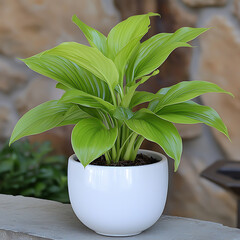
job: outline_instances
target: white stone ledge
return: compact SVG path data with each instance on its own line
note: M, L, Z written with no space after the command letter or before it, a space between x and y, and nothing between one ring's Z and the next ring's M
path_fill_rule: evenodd
M77 240L81 239L88 240L107 240L112 238L97 235L82 224L75 216L69 204L62 204L57 202L19 196L0 195L0 239L4 240ZM240 231L239 229L227 227L217 223L185 218L166 216L162 216L158 222L150 229L137 236L125 238L128 240L174 240L203 240L207 239L216 240L240 240ZM121 238L114 237L114 240L123 239Z

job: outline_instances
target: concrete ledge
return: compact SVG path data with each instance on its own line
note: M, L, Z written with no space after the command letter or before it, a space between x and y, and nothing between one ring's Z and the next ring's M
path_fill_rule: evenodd
M62 204L57 202L19 196L0 195L0 240L7 240L76 240L82 239L87 240L91 240L95 239L100 240L105 240L110 239L109 237L99 236L84 226L75 216L69 204ZM150 229L137 236L125 238L131 240L168 240L173 239L180 240L201 240L205 239L218 240L240 240L240 229L226 227L220 224L192 219L167 216L162 216L158 222ZM113 237L117 240L122 238Z

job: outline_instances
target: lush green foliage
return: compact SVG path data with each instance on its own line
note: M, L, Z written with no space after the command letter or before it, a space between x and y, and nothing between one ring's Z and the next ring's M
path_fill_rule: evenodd
M0 193L4 194L19 195L35 197L58 201L65 203L69 202L67 186L67 169L66 158L62 156L56 156L50 155L52 150L49 142L45 142L40 144L31 144L27 141L22 141L14 144L9 148L7 144L0 150Z
M72 134L72 144L75 152L81 163L85 166L104 153L108 163L123 160L134 160L142 142L145 138L158 144L162 147L166 154L175 160L175 171L179 164L182 151L182 142L178 132L173 123L191 124L198 123L204 123L215 128L228 136L227 129L216 111L209 107L196 104L190 100L202 94L211 92L232 94L212 83L197 81L182 82L171 87L161 89L155 94L136 90L139 85L144 83L152 76L158 74L158 69L173 50L179 47L191 47L188 42L205 32L207 28L194 28L184 27L173 33L160 33L143 42L139 42L149 29L150 17L159 15L154 13L133 16L115 26L110 32L107 37L98 31L88 26L75 16L71 19L85 35L91 47L73 42L65 42L54 48L43 52L32 57L22 60L28 67L37 72L58 81L56 87L64 90L65 92L59 101L55 100L44 103L26 113L18 122L12 134L10 144L24 136L35 134L48 130L52 128L69 124L76 124ZM134 113L133 107L145 102L149 102L149 106Z

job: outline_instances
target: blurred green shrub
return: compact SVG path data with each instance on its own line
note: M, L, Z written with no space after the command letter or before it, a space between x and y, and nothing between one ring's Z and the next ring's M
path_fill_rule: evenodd
M51 155L52 150L51 145L49 142L31 144L27 141L17 142L10 147L9 147L7 142L0 151L0 193L5 194L29 196L34 197L58 201L64 203L68 203L69 201L67 186L67 161L65 157L61 156L55 156Z

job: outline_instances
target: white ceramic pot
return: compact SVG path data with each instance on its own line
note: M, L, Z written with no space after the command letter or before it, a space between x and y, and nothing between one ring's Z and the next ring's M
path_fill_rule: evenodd
M70 199L73 210L82 223L99 234L110 236L129 236L138 234L150 227L158 220L162 213L165 205L168 187L168 164L165 156L156 152L145 150L141 150L138 152L151 156L159 161L150 165L119 167L105 166L89 165L84 168L80 162L75 160L75 154L69 158L68 169L68 186Z

